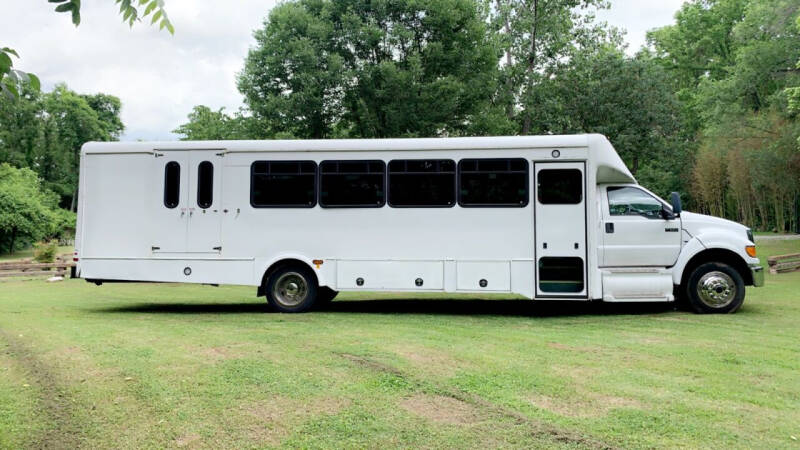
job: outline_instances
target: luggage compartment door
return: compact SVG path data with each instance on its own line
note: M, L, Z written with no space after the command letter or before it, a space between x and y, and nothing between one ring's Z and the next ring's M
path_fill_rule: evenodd
M552 298L587 298L587 286L586 189L585 162L544 163L534 162L535 206L534 210L536 275L536 296Z

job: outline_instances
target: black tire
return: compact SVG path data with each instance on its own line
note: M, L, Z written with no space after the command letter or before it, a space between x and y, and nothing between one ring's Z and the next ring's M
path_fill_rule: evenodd
M682 290L689 305L695 312L704 314L713 313L723 314L736 312L743 303L745 295L745 286L742 276L732 267L723 263L710 262L702 264L694 269L686 280Z
M298 313L307 311L313 307L317 301L319 288L314 274L306 267L295 265L289 265L277 269L271 274L266 283L264 291L271 308L278 312L291 313Z
M331 287L323 286L318 289L316 305L321 306L328 304L337 296L339 292L330 288Z

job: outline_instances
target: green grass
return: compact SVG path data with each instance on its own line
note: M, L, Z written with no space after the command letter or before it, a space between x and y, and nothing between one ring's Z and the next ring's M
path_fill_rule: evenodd
M766 288L750 289L740 313L724 316L701 316L660 307L633 305L540 304L501 297L482 299L475 297L344 294L325 311L299 315L266 314L251 288L144 284L92 285L79 280L50 284L40 280L0 282L0 447L174 447L231 448L254 447L515 447L726 447L798 448L800 435L800 272L768 277ZM760 242L760 256L800 251L800 241Z
M12 253L4 253L0 254L0 261L9 261L19 259L32 258L34 250L33 248L29 248L24 250L20 250ZM68 255L72 254L74 250L74 246L59 246L58 248L57 255Z

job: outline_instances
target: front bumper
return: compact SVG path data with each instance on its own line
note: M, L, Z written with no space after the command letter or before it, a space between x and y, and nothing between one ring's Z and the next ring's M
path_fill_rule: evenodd
M758 265L750 265L749 267L751 271L753 282L753 287L760 287L764 286L765 282L764 277L764 270L762 266Z

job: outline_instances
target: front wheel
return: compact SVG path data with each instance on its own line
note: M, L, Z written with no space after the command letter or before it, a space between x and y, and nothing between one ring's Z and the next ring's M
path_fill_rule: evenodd
M744 282L741 275L732 267L726 264L713 262L702 264L693 270L687 280L684 291L691 307L696 313L732 313L738 310L744 301L745 291Z
M304 312L312 308L317 300L318 290L316 279L308 268L297 266L287 266L276 270L267 281L265 292L270 306L279 312L294 313Z

